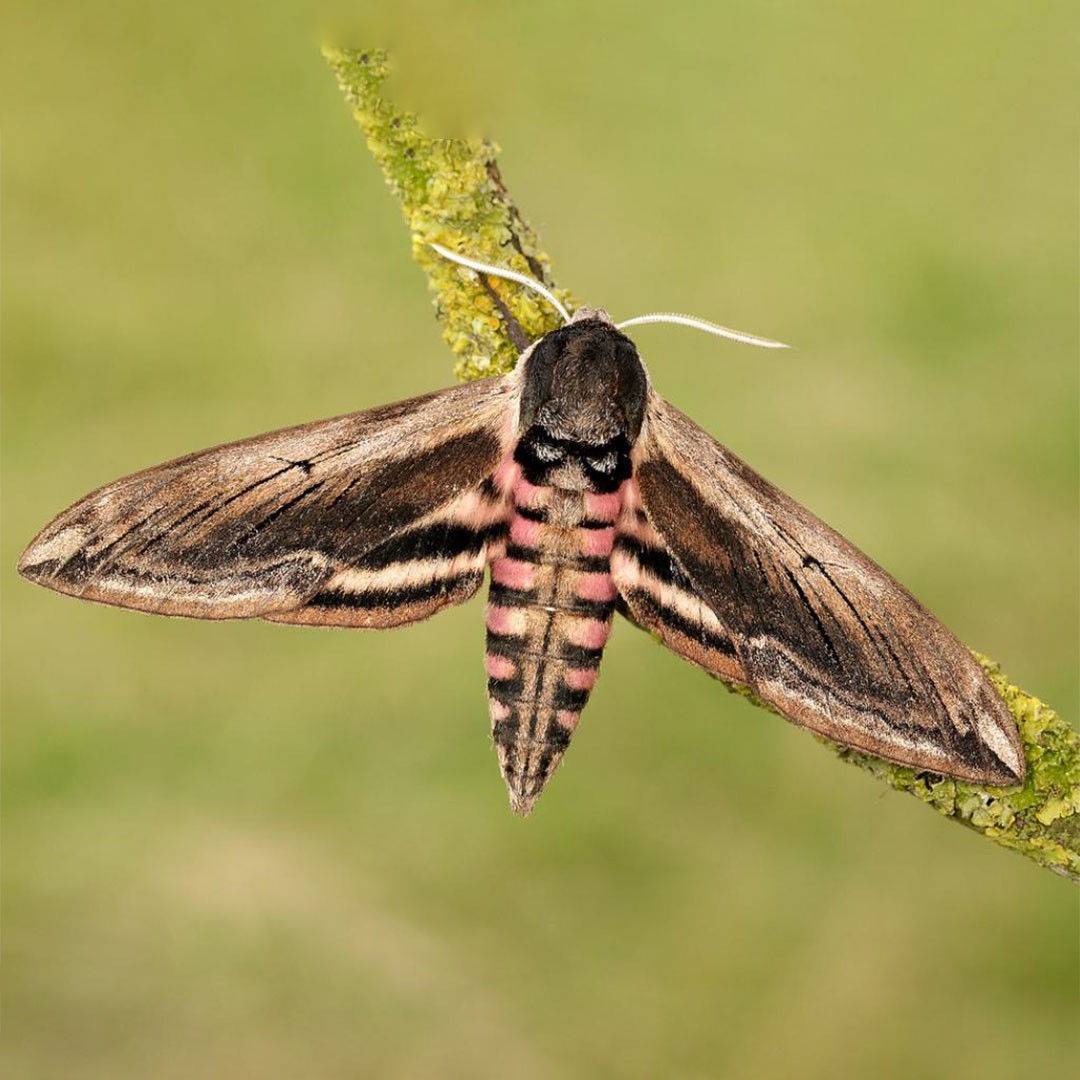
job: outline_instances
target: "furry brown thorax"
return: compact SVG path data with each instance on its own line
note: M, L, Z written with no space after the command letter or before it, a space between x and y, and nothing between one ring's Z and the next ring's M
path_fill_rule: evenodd
M632 446L640 431L649 389L648 376L632 341L615 328L604 313L582 308L572 322L544 336L523 358L520 430L524 431L536 423L556 439L593 446L606 444L620 435Z

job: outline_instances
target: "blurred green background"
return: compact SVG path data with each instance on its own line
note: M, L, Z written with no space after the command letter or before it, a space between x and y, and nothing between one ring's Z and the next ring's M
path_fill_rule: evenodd
M388 89L438 133L481 132L501 142L504 178L554 259L557 280L618 315L682 309L796 344L797 352L769 355L660 326L636 334L659 390L887 567L963 638L1074 722L1077 712L1077 15L1070 3L625 5L469 2L357 6L346 20L270 3L13 3L5 5L3 37L3 443L5 1076L12 1077L1003 1077L1063 1074L1076 1053L1077 895L1073 887L841 765L804 733L745 704L626 625L618 627L572 750L529 821L512 818L490 744L484 692L482 601L387 635L161 620L73 602L22 583L12 570L22 547L49 517L98 484L192 449L445 386L451 370L402 221L315 46L322 28L349 24L349 43L390 45L397 67Z

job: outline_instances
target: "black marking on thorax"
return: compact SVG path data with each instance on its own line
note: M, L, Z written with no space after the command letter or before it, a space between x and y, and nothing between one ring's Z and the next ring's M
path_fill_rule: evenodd
M552 481L558 473L575 473L581 477L581 490L597 493L610 493L616 491L631 474L630 445L625 435L621 433L601 443L591 443L573 439L559 438L537 423L523 434L515 449L514 457L527 481L539 487L559 486Z

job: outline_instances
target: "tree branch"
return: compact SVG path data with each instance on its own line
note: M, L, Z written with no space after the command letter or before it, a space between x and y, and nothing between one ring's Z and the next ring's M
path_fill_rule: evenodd
M456 358L455 373L464 380L511 371L524 340L533 340L561 324L556 313L524 287L501 279L485 279L438 256L427 245L431 240L480 260L509 266L543 281L571 309L576 306L567 292L556 288L549 277L549 261L539 248L536 235L512 202L496 165L497 146L482 140L432 139L421 133L416 116L400 111L380 94L387 71L387 54L326 48L324 53L390 187L399 200L411 232L414 257L426 273L446 342ZM1046 704L1011 685L995 662L975 654L1018 723L1027 763L1025 784L1007 789L988 788L895 765L818 738L839 757L987 837L1074 881L1080 883L1080 737ZM744 687L724 683L730 689L767 708Z

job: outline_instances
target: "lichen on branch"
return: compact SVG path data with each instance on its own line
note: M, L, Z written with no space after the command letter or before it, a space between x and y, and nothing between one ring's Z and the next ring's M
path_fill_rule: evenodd
M549 260L539 248L535 232L516 209L502 182L496 160L499 147L482 139L434 139L421 132L416 115L398 110L379 92L388 70L386 52L324 48L323 52L366 137L370 149L401 206L411 233L413 255L427 276L447 344L456 359L455 373L462 380L511 371L523 345L562 324L558 315L535 294L512 282L480 276L439 256L428 246L432 241L480 261L506 266L553 286L548 276ZM568 293L555 290L563 301L571 306Z
M545 282L571 310L575 306L568 293L555 287L549 277L549 261L539 248L537 236L514 205L497 169L495 144L480 140L434 139L422 133L415 115L400 111L380 93L388 66L385 52L325 48L324 53L409 224L414 257L428 277L445 339L455 357L455 373L463 380L510 371L524 345L560 325L559 316L525 287L501 279L485 278L441 258L428 245L433 241L481 261L507 266ZM1025 783L1009 789L989 788L904 767L819 739L840 757L985 836L1074 881L1080 883L1080 737L1047 705L1012 685L992 660L976 655L1018 723L1027 764ZM745 687L724 683L759 706L764 707Z

